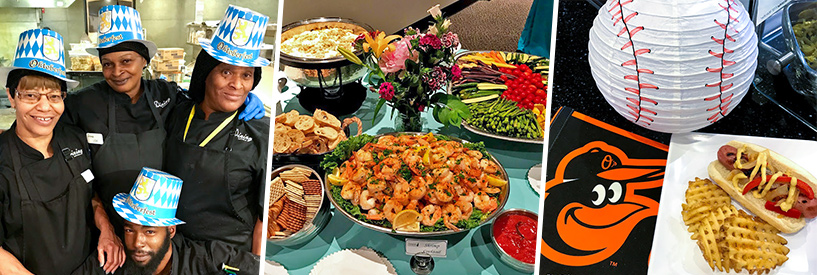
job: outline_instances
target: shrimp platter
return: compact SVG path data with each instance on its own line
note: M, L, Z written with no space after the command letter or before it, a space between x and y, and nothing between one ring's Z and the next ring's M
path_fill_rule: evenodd
M327 172L328 193L337 207L344 215L368 228L392 234L417 236L450 234L474 228L493 217L503 207L508 196L507 174L504 169L484 148L484 144L463 142L450 137L432 134L398 133L375 137L364 135L344 142L340 147L348 146L325 158L322 164ZM422 220L419 232L402 232L392 229L392 224L397 214L406 209L411 209L421 214Z

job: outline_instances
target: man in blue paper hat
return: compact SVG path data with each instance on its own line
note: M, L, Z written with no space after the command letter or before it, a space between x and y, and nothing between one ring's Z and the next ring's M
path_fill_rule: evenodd
M143 168L130 192L117 194L113 199L113 205L116 211L124 220L124 239L127 257L124 267L114 274L223 274L229 273L258 275L260 258L248 252L239 250L221 242L197 242L178 235L176 226L186 223L175 217L183 180L164 172L149 168ZM105 274L95 258L89 257L81 268L75 271L74 274Z
M230 6L211 40L199 39L202 49L197 58L191 81L190 94L194 101L180 104L171 115L168 121L169 134L165 151L165 170L179 177L196 188L185 189L182 193L178 217L188 222L178 228L185 236L195 240L218 240L259 255L263 239L261 217L264 212L265 177L266 161L270 123L269 117L245 122L233 118L244 109L242 103L252 89L261 81L261 66L267 66L270 62L259 55L267 23L268 17L245 8Z
M127 191L131 180L136 177L143 166L162 168L164 144L167 135L165 124L170 112L178 103L186 100L175 83L157 79L143 79L143 70L157 51L157 44L145 39L139 12L130 6L110 5L100 8L99 43L97 47L85 49L91 54L100 58L104 80L73 93L66 98L63 120L84 130L91 150L93 171L96 176L94 190L104 203L105 209L118 233L121 237L122 220L118 218L110 203L114 195ZM239 114L239 119L262 118L265 110L257 97L247 97L255 100L248 100L246 112Z

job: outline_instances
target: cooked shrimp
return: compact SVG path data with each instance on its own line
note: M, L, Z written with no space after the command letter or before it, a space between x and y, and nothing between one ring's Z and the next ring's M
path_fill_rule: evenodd
M498 170L496 163L487 159L481 159L479 164L482 169L485 173L492 174L496 173Z
M458 200L455 204L461 211L463 219L467 219L471 216L473 209L473 205L470 201L464 200Z
M376 209L377 208L373 208L369 210L366 217L371 220L382 220L384 217L383 213Z
M457 207L453 204L446 204L443 208L442 212L444 224L450 229L455 231L459 231L459 228L454 225L459 222L462 218L462 211Z
M468 150L468 155L473 157L477 159L482 159L483 155L480 151L474 150L470 150L469 152Z
M487 194L480 192L474 198L474 206L481 210L484 213L490 213L498 207L496 198L488 196Z
M359 204L362 210L369 210L374 208L376 205L376 200L374 197L370 196L369 189L361 191Z
M421 206L421 205L418 200L410 200L410 201L404 208L404 210L413 210L419 212L420 212Z
M403 205L401 204L397 201L393 199L392 199L388 201L387 201L383 208L383 211L384 215L389 222L393 222L394 219L397 214L398 213L403 210Z
M360 186L357 185L351 181L344 184L344 185L341 191L341 195L343 199L349 200L351 201L353 205L358 205L360 196L361 190Z
M422 224L426 226L434 226L437 222L442 216L442 209L438 206L434 204L429 204L423 207L421 212L423 217Z
M386 182L382 180L372 179L367 184L367 189L371 191L372 192L379 192L385 190L387 186Z
M500 188L492 187L487 187L483 189L486 193L493 194L499 193L501 190Z
M367 169L363 166L358 166L354 171L354 172L351 179L353 181L360 182L364 182L369 176L370 170Z
M437 184L434 188L428 191L428 194L432 196L436 199L436 201L444 203L449 202L453 199L453 194L449 191L447 189L443 184Z
M359 150L354 153L355 159L356 161L363 162L368 162L373 160L373 157L370 151L364 150Z
M421 177L414 177L410 183L411 188L409 192L409 197L413 200L417 200L421 199L426 195L427 191L426 183L424 179Z

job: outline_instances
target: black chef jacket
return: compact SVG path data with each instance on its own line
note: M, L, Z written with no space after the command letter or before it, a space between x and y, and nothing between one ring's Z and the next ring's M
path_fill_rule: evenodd
M216 274L221 275L226 274L222 269L222 264L241 269L237 274L246 274L259 275L260 257L245 251L238 250L233 247L217 241L210 241L202 242L189 240L178 234L171 241L171 245L172 253L170 262L171 266L171 270L170 274ZM83 265L72 273L74 275L104 275L105 271L101 268L95 253L88 257ZM124 274L124 269L120 268L113 274Z
M25 166L46 159L42 154L22 141L16 134L13 128L0 134L0 193L0 245L20 260L19 254L21 246L16 239L21 237L23 225L20 193L16 183L16 177L12 162L12 158L9 151L9 146L16 146L20 154L21 165ZM49 201L63 194L67 188L73 177L71 172L67 165L51 165L39 175L30 175L34 183L25 186L40 194L42 201ZM58 148L57 142L59 141L69 148L69 152L79 149L83 153L67 160L71 162L79 162L82 170L91 169L91 161L84 135L80 129L59 122L55 128L51 144L54 152L52 158L65 160L61 148ZM93 237L87 241L89 247L96 247L97 240ZM90 228L95 229L92 219L93 215L89 215L90 218L87 222ZM91 211L91 201L83 202L76 202L87 204L89 213ZM53 180L37 180L40 176L47 176ZM11 139L10 143L2 142ZM52 179L57 175L57 180Z
M108 133L108 99L113 98L115 106L117 133L141 133L156 128L156 122L147 104L153 104L159 111L160 116L166 119L174 105L185 96L177 96L180 90L176 83L162 80L142 80L142 85L145 93L150 93L154 100L148 103L144 93L139 97L137 103L132 104L130 98L127 94L117 92L110 87L106 81L99 82L70 94L65 100L65 111L60 120L77 126L88 133L99 133L106 137ZM99 145L91 144L92 152L97 150Z
M264 211L265 177L270 117L248 121L239 120L237 114L233 121L213 138L205 147L216 149L226 148L228 140L232 139L230 155L231 159L227 168L229 172L230 197L241 218L253 225ZM212 112L208 120L204 120L204 113L196 103L196 111L190 125L185 143L190 144L198 144L202 141L228 117L233 113ZM166 124L168 133L167 146L171 146L173 140L177 139L181 140L184 134L191 108L195 106L193 102L187 101L179 104L173 111ZM185 192L196 192L196 187L183 178L185 182L181 196L185 197ZM190 232L185 232L187 225L182 225L178 228L189 238L200 240L191 236ZM186 221L183 215L184 211L177 210L177 218ZM243 111L245 106L242 105L237 111L238 115ZM187 207L180 202L179 209ZM165 169L166 172L173 173L170 169ZM242 208L240 201L246 202ZM191 161L209 161L196 159ZM169 163L166 157L165 166ZM227 225L211 225L214 227ZM169 153L171 149L164 149ZM252 216L244 216L248 213Z

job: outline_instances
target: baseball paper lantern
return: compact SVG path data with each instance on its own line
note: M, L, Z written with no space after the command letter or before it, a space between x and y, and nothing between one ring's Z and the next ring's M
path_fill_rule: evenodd
M636 124L655 131L671 133L687 132L699 129L716 122L727 115L742 99L751 85L756 66L758 47L753 23L742 4L736 0L609 0L600 10L590 31L589 61L595 82L607 101L620 114Z

